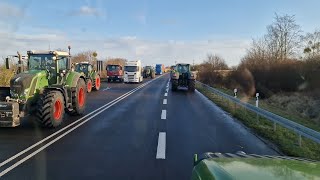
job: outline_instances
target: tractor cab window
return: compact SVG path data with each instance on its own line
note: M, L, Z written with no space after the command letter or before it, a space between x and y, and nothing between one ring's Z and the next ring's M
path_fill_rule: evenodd
M30 55L29 60L29 70L54 70L55 68L55 61L52 59L53 55L46 55L37 54L33 55Z
M178 65L177 67L177 71L180 73L185 73L189 71L189 65Z
M88 72L92 72L93 68L90 64L88 67Z
M75 70L78 72L82 72L87 73L88 71L88 65L82 64L77 64Z
M67 68L67 57L58 57L59 61L58 59L59 66L59 70L66 70Z

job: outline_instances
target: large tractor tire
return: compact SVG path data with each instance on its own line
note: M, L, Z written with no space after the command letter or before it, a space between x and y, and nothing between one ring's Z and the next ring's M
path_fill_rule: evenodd
M64 108L65 110L64 103L64 98L61 92L59 91L45 91L43 95L42 94L37 104L36 113L36 120L43 126L49 128L56 127L60 125L62 123L64 115Z
M92 90L92 85L93 87L92 82L92 81L93 80L89 79L87 81L87 91L89 94Z
M99 75L96 75L94 81L93 79L94 82L93 89L97 91L99 91L99 90L101 86L101 80Z
M195 80L189 80L188 90L191 92L195 92Z
M171 90L173 91L177 91L178 89L178 84L177 80L173 80L171 86Z
M80 78L77 83L77 84L76 88L72 91L72 106L70 111L68 108L68 114L73 115L82 115L84 112L85 111L87 94L85 81L81 78Z

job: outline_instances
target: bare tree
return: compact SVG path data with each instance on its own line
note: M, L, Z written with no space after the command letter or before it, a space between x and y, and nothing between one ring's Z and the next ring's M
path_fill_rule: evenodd
M295 54L301 43L302 37L301 33L302 33L300 26L296 23L294 15L287 15L280 16L277 14L275 14L275 20L271 25L267 26L267 34L265 35L265 39L269 53L277 60L283 61L284 60Z
M309 55L310 56L315 56L320 55L320 30L316 30L312 33L308 33L304 36L303 41L304 39L304 53Z
M228 68L228 66L223 58L218 55L208 54L206 59L203 64L205 65L203 66L205 66L211 70L227 70Z
M105 60L106 64L109 65L107 64L119 65L124 66L126 61L128 61L126 59L122 58L109 58Z
M72 61L73 63L77 63L86 61L92 63L92 64L96 64L96 60L97 54L95 51L84 51L86 52L82 52L77 54L72 57Z

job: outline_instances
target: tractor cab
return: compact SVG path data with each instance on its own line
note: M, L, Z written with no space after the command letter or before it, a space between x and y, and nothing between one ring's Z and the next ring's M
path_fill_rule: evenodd
M178 72L182 74L183 73L189 73L190 71L190 64L177 64L176 69Z
M86 75L84 76L89 76L93 70L93 66L88 62L84 62L80 63L77 63L75 66L75 71L80 73L84 73Z
M61 51L29 51L27 52L28 56L28 68L29 72L46 71L48 79L48 83L51 84L60 84L61 81L62 83L62 79L66 74L67 70L70 69L70 57L69 53Z

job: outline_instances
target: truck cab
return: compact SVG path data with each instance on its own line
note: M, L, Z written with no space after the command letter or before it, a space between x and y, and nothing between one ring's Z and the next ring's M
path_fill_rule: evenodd
M124 67L124 81L125 83L134 82L139 83L143 81L142 70L142 68L141 61L139 60L135 61L130 61L126 62L125 66Z
M108 66L107 64L106 71L107 69L107 74L108 82L119 80L121 82L123 82L123 67L120 65L113 64L109 64Z

